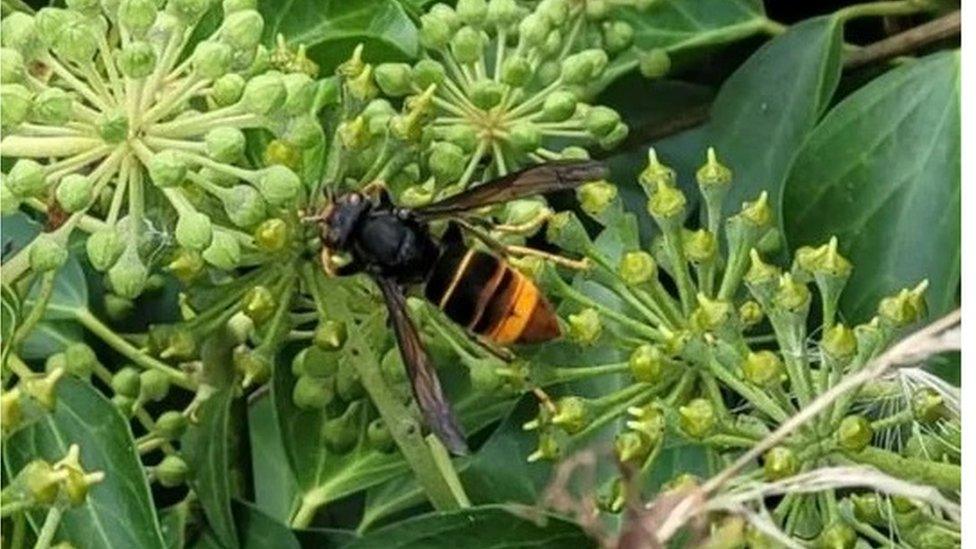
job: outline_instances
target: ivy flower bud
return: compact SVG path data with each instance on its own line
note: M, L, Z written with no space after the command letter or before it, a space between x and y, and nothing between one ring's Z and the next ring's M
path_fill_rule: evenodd
M825 355L842 364L849 362L857 353L857 341L853 331L849 328L842 324L835 324L826 330L820 343L821 348Z
M389 429L381 418L377 418L369 423L366 434L368 443L372 449L385 453L395 450L395 442Z
M226 74L231 68L234 51L231 46L221 42L213 41L204 41L197 44L194 51L192 61L194 70L198 76L207 79L216 79Z
M245 79L240 75L236 73L230 73L222 76L215 81L212 86L211 97L216 105L221 107L232 105L239 101L243 94L246 84Z
M338 131L339 140L346 149L353 150L361 150L368 146L370 137L367 130L366 121L363 116L357 116L355 119L343 121L339 124Z
M336 373L336 388L339 395L347 402L359 399L365 395L365 390L362 384L358 371L347 361L343 361L339 363Z
M859 538L855 530L847 524L838 520L830 524L821 532L818 540L817 547L824 549L853 549L857 544Z
M7 83L23 83L26 76L26 70L23 57L19 51L6 47L0 48L0 82Z
M32 95L27 88L19 84L2 84L0 87L0 102L2 102L4 108L0 112L0 124L5 128L12 128L19 125L27 119L31 111L31 105Z
M179 486L186 482L189 472L189 467L181 457L172 454L164 457L162 461L153 468L154 475L159 484L164 487L174 487Z
M68 251L64 245L48 234L40 234L33 242L30 248L29 261L31 269L37 272L45 272L55 270L61 267L68 259Z
M283 76L282 80L286 91L286 99L283 108L285 113L292 116L296 116L309 113L313 107L318 89L313 79L304 73L291 73Z
M781 275L779 268L773 265L765 263L754 248L750 252L751 263L749 268L744 276L744 280L749 287L751 292L755 295L760 302L765 302L764 300L772 297L773 292L778 288Z
M8 391L3 391L0 395L0 430L5 435L10 434L21 426L21 422L23 418L22 399L22 394L19 388L15 388Z
M717 255L717 243L713 234L706 229L700 229L696 231L682 230L682 246L687 259L693 263L698 264L708 263L716 259Z
M459 146L446 142L437 142L432 145L428 165L437 182L442 185L448 183L456 181L460 178L465 168L466 162L466 156L463 150Z
M745 328L750 328L760 323L764 317L764 313L760 305L756 301L748 300L741 305L738 310L739 320Z
M259 12L253 9L244 9L228 14L225 18L221 31L221 39L236 50L252 50L259 44L264 28L264 21Z
M314 333L313 342L316 346L324 350L331 351L337 350L341 348L345 342L347 334L346 330L346 326L344 322L332 320L326 320L319 323Z
M69 373L83 379L87 379L91 373L99 363L97 357L91 347L81 342L67 344L63 353L65 370Z
M287 96L286 90L280 73L274 72L268 72L252 78L245 85L240 102L246 111L253 114L266 115L282 106Z
M739 215L746 221L758 228L766 229L772 226L773 217L773 213L768 201L768 196L767 192L763 191L757 200L750 202L745 202Z
M262 194L256 189L248 185L236 185L220 196L225 211L232 223L239 227L248 228L255 226L267 217L267 204Z
M470 99L475 106L482 110L487 111L499 105L507 88L505 84L491 80L481 80L471 86L470 95Z
M123 0L118 4L117 19L120 26L132 35L138 37L142 37L151 28L157 17L157 3L153 0Z
M154 184L162 188L176 186L182 184L186 177L188 171L188 167L186 162L181 154L174 150L164 150L153 155L147 165L148 172Z
M629 363L630 371L635 380L639 382L655 384L661 382L664 378L670 366L663 354L657 347L649 344L642 344L633 351L629 359Z
M455 10L460 21L466 25L481 26L485 21L486 16L488 12L488 6L486 0L458 0Z
M916 420L922 423L929 424L933 423L946 416L947 411L945 405L942 395L930 388L923 388L915 392L912 396L911 403L913 415Z
M41 41L35 25L35 19L26 13L17 10L3 18L0 30L3 45L16 50L28 59L32 59L41 50Z
M130 419L134 416L136 409L136 400L137 399L123 395L117 394L111 397L111 402L116 408L125 418Z
M864 417L860 415L850 415L842 419L837 429L837 438L838 444L842 449L855 452L859 452L869 445L873 437L873 430L868 420Z
M679 421L681 429L686 433L693 438L700 439L704 438L711 434L715 427L717 422L716 414L712 405L708 400L701 398L695 398L686 405L679 408Z
M567 56L563 61L561 67L561 74L564 82L571 85L585 85L599 77L609 61L606 52L600 49L589 49Z
M452 126L446 129L443 133L443 139L453 144L458 146L466 153L471 154L475 149L480 139L476 130L470 125L465 124Z
M161 414L156 421L154 431L157 435L167 440L175 440L180 438L186 430L188 424L188 420L181 412L170 410Z
M227 126L212 129L205 136L205 143L208 156L217 162L226 163L233 163L243 157L244 152L246 145L246 139L243 133L239 128Z
M273 165L263 170L255 185L260 193L269 204L281 207L290 205L297 199L301 192L301 182L298 176L290 169L281 165Z
M654 193L648 200L647 209L648 211L662 227L678 224L683 220L686 203L686 199L681 190L674 186L667 185L660 180Z
M251 288L244 296L242 306L242 311L253 320L256 325L261 325L272 316L277 305L274 297L268 288L262 285L258 285Z
M373 69L372 65L367 64L360 74L346 81L346 86L351 96L360 101L368 101L374 98L379 92L373 77Z
M508 140L512 147L521 152L533 152L541 146L542 138L542 133L539 126L531 122L524 121L513 124L509 130Z
M117 110L103 112L98 118L96 122L96 128L100 136L106 143L115 144L121 143L128 138L129 122L124 112Z
M591 308L586 308L578 313L569 315L568 319L569 325L569 329L568 338L575 343L586 346L594 344L599 338L602 332L602 325L599 315L595 309Z
M656 278L657 276L657 265L650 253L642 251L626 252L622 257L618 270L619 275L628 285L635 286L643 284Z
M632 44L634 36L634 30L632 26L624 21L608 21L603 24L602 29L604 47L611 53L618 53L628 48Z
M692 314L691 319L692 325L700 331L715 333L725 328L732 327L734 322L737 317L734 309L729 302L721 300L712 300L708 298L702 293L698 293L697 298L698 306Z
M605 150L609 150L618 146L629 134L629 127L625 124L621 122L618 122L611 131L598 139L599 146Z
M91 61L95 54L98 47L95 28L88 20L77 14L72 14L65 22L54 39L52 48L59 57L77 64L83 65Z
M926 305L924 299L924 293L929 283L926 279L912 289L902 289L898 294L882 299L878 307L878 314L882 321L896 328L901 328L916 322L926 315Z
M244 388L263 383L269 379L271 372L271 360L265 353L258 350L251 350L245 345L240 345L234 349L232 360L236 371L242 376L241 385Z
M271 218L261 223L254 232L254 241L258 248L266 252L272 253L282 250L288 242L289 229L287 223L281 219L277 218Z
M455 34L450 43L451 51L458 61L463 64L472 64L478 61L484 55L485 39L481 32L470 26L463 27Z
M213 229L210 217L202 213L192 210L188 210L181 213L177 222L175 229L175 237L177 242L182 246L188 249L196 251L201 251L207 248L211 244L213 235Z
M421 25L419 34L420 42L425 48L432 49L439 49L444 47L450 39L453 31L448 21L432 13L429 13L421 16L420 21Z
M849 498L852 504L855 518L860 521L875 525L881 525L885 523L885 518L881 511L882 507L877 494L873 493L867 493L863 494L852 494Z
M70 174L61 179L55 192L56 199L60 205L66 212L73 213L82 209L91 201L92 197L93 181L88 177L78 174Z
M115 264L125 249L125 245L118 232L114 226L106 229L99 230L89 236L86 242L86 249L89 260L94 268L98 271L103 272L107 271L111 266Z
M776 446L767 451L763 457L763 466L764 478L770 482L789 477L797 473L799 469L799 461L792 449L780 446Z
M577 189L577 195L581 208L588 214L594 217L598 217L617 199L618 191L616 186L606 181L595 181L586 183Z
M648 437L642 433L634 431L627 431L616 435L614 442L614 447L616 455L621 462L639 464L643 462L647 457L652 449L652 445Z
M297 379L292 392L292 402L298 407L304 410L323 410L335 397L334 382L334 378L325 378L313 377L306 375L301 375Z
M65 373L65 369L54 369L42 377L29 379L23 382L24 392L37 402L47 411L53 411L56 405L56 390L58 382Z
M588 109L584 120L584 124L588 132L599 138L609 133L620 121L620 115L614 110L608 107L602 106L596 106Z
M117 59L117 65L124 76L134 79L139 79L147 76L152 73L155 68L157 59L155 51L149 43L141 41L135 41L126 45L118 52Z
M170 382L166 374L159 370L150 369L143 371L140 375L140 392L139 400L158 402L164 399L168 393L170 388Z
M334 379L339 369L339 362L341 354L328 350L324 350L317 346L311 346L306 348L300 353L301 361L299 374L322 378L329 378ZM294 363L293 366L299 366Z
M33 100L30 116L31 120L44 124L53 125L63 125L70 119L73 112L74 104L72 96L61 88L49 87L40 92Z
M783 375L784 367L781 359L774 353L767 350L761 350L756 352L750 352L746 357L741 364L742 373L747 382L759 387L769 387L774 386L780 383Z
M575 214L570 211L558 212L548 220L546 234L546 238L548 242L564 250L574 253L584 253L592 248L592 243L586 230Z
M655 79L665 77L671 70L672 64L670 56L667 51L661 48L657 48L646 51L642 51L638 53L638 64L639 70L644 77L650 79Z
M548 19L537 12L529 14L523 18L519 25L519 36L521 41L527 46L531 48L536 48L542 45L546 40L552 28Z
M412 71L410 65L403 63L384 63L377 66L374 72L376 83L385 95L392 97L398 97L406 95L411 92L411 75Z
M773 305L784 310L796 314L805 314L809 306L811 299L811 293L806 284L795 281L791 274L785 273L780 278L779 286L773 297Z
M136 398L140 392L141 380L138 370L130 366L126 366L116 372L112 377L110 384L113 391L117 394L132 398Z
M16 481L22 482L29 500L42 505L48 505L53 503L57 497L62 476L55 473L52 466L46 462L39 459L27 464L17 476Z
M576 396L567 396L559 399L555 404L556 409L551 419L552 424L556 425L563 429L567 434L576 434L583 430L590 422L590 406L586 399Z
M560 456L561 450L558 441L552 433L545 431L539 432L538 448L528 456L527 461L531 463L541 460L554 460Z
M133 299L142 293L145 287L149 273L147 268L142 262L134 245L127 247L120 257L108 271L108 279L115 292L123 297Z
M544 101L542 109L543 119L552 122L561 122L569 119L576 111L578 102L575 94L566 90L557 90L546 97Z
M531 65L527 58L521 55L514 54L505 58L502 64L501 71L501 81L509 86L520 87L526 84L532 75L532 70Z
M661 163L657 157L656 151L652 148L648 148L648 164L638 177L639 181L644 187L646 192L650 195L662 184L672 187L676 185L677 180L676 173L673 169Z
M442 83L446 77L446 72L444 66L440 63L431 59L424 59L417 62L413 67L410 75L414 85L422 89L427 89L432 85L438 85Z

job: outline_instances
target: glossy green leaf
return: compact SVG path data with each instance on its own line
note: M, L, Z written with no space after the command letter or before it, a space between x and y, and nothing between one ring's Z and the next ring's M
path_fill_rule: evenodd
M842 300L842 310L854 321L866 320L874 311L879 298L927 278L930 283L928 297L933 316L954 308L960 276L960 53L948 51L913 62L877 78L838 104L815 130L798 155L787 180L782 207L787 237L792 247L821 243L836 234L843 254L853 262L855 268Z
M283 2L262 2L259 6L266 20L265 33L266 42L271 43L280 32L291 44L304 44L307 48L307 56L320 65L320 74L325 75L331 74L337 65L348 57L356 44L364 43L366 47L366 58L372 62L398 58L414 58L418 53L417 28L399 3L393 0L287 0Z
M109 400L90 385L72 377L66 377L59 382L56 409L50 414L11 437L4 444L5 467L11 476L33 459L42 458L52 463L63 458L71 444L80 445L80 461L86 471L103 471L106 479L91 488L84 505L67 510L63 516L56 539L70 541L77 547L114 549L119 547L164 548L164 544L150 493L128 424ZM33 513L30 520L39 528L43 513Z
M235 501L233 506L234 516L240 537L240 549L261 549L265 548L288 549L300 549L300 545L294 534L288 527L264 513L252 505L241 501Z
M345 546L351 549L421 549L455 549L459 547L468 547L476 543L478 547L488 549L510 547L532 547L536 549L561 549L569 547L580 549L597 546L595 541L587 536L580 526L563 518L543 512L536 508L512 504L475 507L459 511L428 514L404 520L366 535Z
M266 392L248 402L248 425L252 472L254 481L255 507L278 521L287 522L297 491L297 487L286 456L272 400L269 393Z
M761 0L663 0L642 11L632 7L622 10L623 18L634 27L634 45L642 49L662 48L673 52L728 42L748 36L764 28L768 23Z
M202 506L211 530L222 545L235 548L238 540L230 507L233 490L231 480L231 457L230 453L231 439L234 435L231 431L232 415L231 409L233 396L231 388L223 388L212 395L196 410L199 421L188 430L182 441L183 454L193 474L190 483Z
M761 191L768 191L771 204L777 203L782 182L792 159L828 105L840 76L840 51L842 26L837 18L823 17L801 22L759 49L723 84L712 107L712 117L706 132L706 145L714 145L721 161L733 170L734 182L725 203L726 214L737 211L743 201L755 199Z

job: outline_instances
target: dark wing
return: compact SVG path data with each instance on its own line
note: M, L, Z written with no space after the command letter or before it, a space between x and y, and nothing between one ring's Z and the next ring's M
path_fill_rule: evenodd
M375 279L383 294L389 313L403 361L407 369L414 396L423 414L428 427L434 432L452 454L459 455L467 454L468 450L465 439L450 405L444 395L434 368L412 320L408 315L404 294L396 281L378 275Z
M607 178L608 170L602 163L591 160L566 160L546 163L524 169L487 182L441 200L415 209L414 213L421 218L430 219L456 215L469 210L506 202L521 198L543 194L565 189L572 189L586 182Z

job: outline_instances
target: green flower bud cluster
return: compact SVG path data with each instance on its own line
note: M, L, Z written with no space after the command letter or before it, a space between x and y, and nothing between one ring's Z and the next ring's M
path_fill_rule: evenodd
M729 217L723 218L723 200L734 183L733 170L721 164L717 152L710 148L696 178L702 200L693 202L678 185L676 174L652 151L638 181L648 197L647 211L660 233L646 248L639 247L633 216L614 203L615 190L599 182L582 187L578 194L584 212L604 229L592 240L579 219L567 212L549 218L547 241L591 266L569 285L550 265L540 276L565 314L566 340L588 354L604 352L623 358L622 362L579 369L578 377L630 374L634 383L595 398L568 397L540 405L539 417L527 426L539 430L539 447L529 458L550 459L583 440L579 436L603 425L625 423L614 438L617 459L648 475L660 448L676 444L702 445L731 460L766 437L775 428L850 375L867 367L901 331L923 319L925 282L880 301L876 317L853 327L837 321L839 299L853 268L837 239L796 249L789 270L775 265L758 251L776 230L771 206L765 192ZM921 471L958 463L958 445L947 443L945 434L958 422L957 399L924 384L908 392L892 389L856 392L840 398L807 428L797 429L755 461L754 473L773 483L818 466L861 462L897 475L900 467ZM817 543L848 548L859 534L813 505L825 525ZM689 229L684 225L694 203L702 204L701 228ZM587 427L576 432L567 417ZM880 398L897 404L877 407ZM898 437L910 430L919 435Z
M2 69L4 157L11 160L2 182L5 214L24 207L45 213L53 207L70 215L56 242L66 242L66 233L77 227L93 234L86 250L93 266L104 273L112 294L131 300L142 293L157 262L168 259L159 249L174 241L178 248L170 253L171 270L187 280L206 270L223 271L237 269L247 257L261 258L287 248L259 246L251 233L263 222L285 212L293 216L305 192L299 176L302 154L325 140L315 113L319 89L302 48L296 54L280 39L271 64L268 51L259 45L265 21L252 2L228 7L214 31L190 48L189 42L212 3L208 0L119 0L112 2L69 2L65 8L45 7L32 16L18 11L3 18ZM265 167L247 168L245 130L266 129L299 158L290 164L270 163ZM63 260L50 239L39 239L9 265L16 276L29 266L38 271L53 269ZM51 77L28 79L26 67L33 62L45 67ZM173 219L171 227L155 221Z
M627 137L628 129L616 110L588 103L589 89L602 78L612 56L628 48L634 32L628 23L618 19L624 1L594 12L587 3L562 0L545 0L532 6L510 0L471 0L452 7L438 2L420 17L420 41L427 54L415 63L367 63L360 47L337 70L345 96L357 107L348 110L338 132L342 145L352 153L346 176L365 184L373 180L392 181L405 166L418 165L425 177L409 177L393 189L398 194L421 194L418 188L431 177L436 191L446 194L459 191L488 175L503 174L523 166L569 155L569 151L555 146L568 140L610 149ZM615 189L606 185L587 188L585 205L597 211L616 196ZM391 100L403 103L399 111L393 108Z
M86 471L80 461L80 447L76 444L72 444L63 458L53 464L38 458L24 466L4 488L4 501L6 505L28 508L40 508L61 505L69 507L77 507L83 505L91 488L105 479L105 473L100 471Z

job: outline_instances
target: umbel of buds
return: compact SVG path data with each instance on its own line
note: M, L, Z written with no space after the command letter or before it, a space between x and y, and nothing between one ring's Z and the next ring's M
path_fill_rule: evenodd
M395 192L408 196L430 196L426 179L413 177L404 167L425 168L435 192L455 192L488 175L501 175L527 164L586 153L575 147L566 147L567 141L613 148L627 136L628 130L617 111L588 103L593 88L604 75L612 56L630 46L634 29L620 18L628 7L645 8L647 3L628 0L586 3L563 0L546 0L530 5L510 0L462 0L453 8L444 3L436 3L420 17L420 42L426 53L417 63L368 63L360 47L337 70L347 97L360 106L350 111L338 130L341 144L358 156L346 175L366 183L375 179L392 182ZM606 188L591 188L587 205L605 199ZM403 104L399 111L392 106L394 101Z
M223 18L209 36L197 42L201 19L216 0L121 1L111 2L68 2L66 8L45 7L32 16L18 11L3 18L2 62L3 130L2 154L11 165L2 182L5 214L22 207L46 213L64 212L67 218L54 232L43 236L4 263L4 281L14 279L29 267L40 272L60 266L69 234L77 228L93 235L86 249L92 265L105 274L109 290L128 300L143 293L155 265L171 260L170 269L185 278L206 269L229 270L238 267L245 256L259 257L282 249L259 245L251 231L280 211L293 212L303 192L296 170L301 166L277 164L262 168L245 167L245 130L266 129L276 136L275 144L298 155L324 140L315 115L317 86L310 75L316 70L301 50L295 55L281 39L274 53L259 45L265 22L251 2L224 10ZM160 204L176 215L149 213ZM165 226L162 219L175 219L175 226Z

